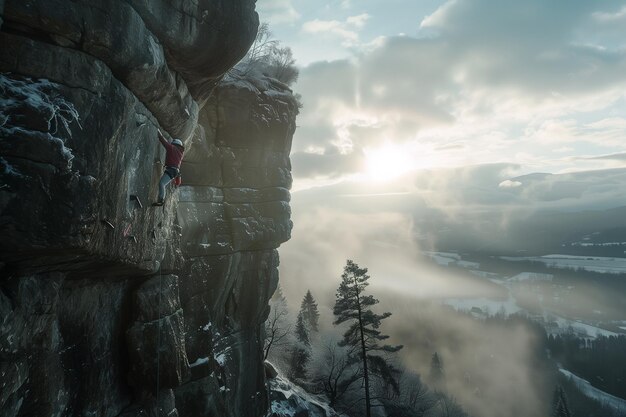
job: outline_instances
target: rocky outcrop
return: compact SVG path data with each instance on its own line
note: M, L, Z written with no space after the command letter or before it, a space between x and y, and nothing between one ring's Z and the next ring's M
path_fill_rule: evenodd
M200 124L181 169L184 185L180 188L178 214L181 227L181 248L187 260L180 279L181 302L185 316L187 350L192 368L192 381L174 390L178 402L193 406L188 415L256 415L268 406L262 357L263 337L260 328L270 312L267 303L278 283L278 256L276 248L290 237L291 226L288 188L291 184L289 152L294 131L297 104L289 89L276 81L263 77L246 80L238 76L229 78L219 86L200 113ZM218 386L220 394L207 401L207 392Z
M205 415L264 416L268 405L261 353L262 325L268 312L267 302L277 284L278 246L290 237L289 187L291 183L289 153L298 108L289 88L271 79L233 76L218 84L224 74L248 49L258 24L253 0L184 1L144 0L73 1L49 0L0 0L0 337L0 416L75 416ZM182 188L170 191L165 207L153 208L164 155L155 135L158 128L187 143Z

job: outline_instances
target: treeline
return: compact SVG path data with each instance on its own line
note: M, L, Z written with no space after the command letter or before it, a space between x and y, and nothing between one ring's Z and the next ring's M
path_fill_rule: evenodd
M626 336L601 336L595 339L589 339L579 338L571 334L551 336L547 337L547 345L554 360L560 363L564 368L580 377L589 381L592 385L601 390L618 397L626 399Z
M379 301L367 292L369 276L368 270L349 260L346 264L336 293L332 325L321 323L318 305L311 292L307 291L300 304L300 308L295 319L290 318L286 300L279 287L270 303L271 311L266 324L265 356L289 379L311 393L324 396L331 407L349 416L371 416L374 409L384 409L387 415L407 417L464 417L469 416L454 399L446 394L443 362L437 354L433 354L427 386L419 375L404 368L395 354L403 347L386 343L389 337L381 329L382 322L390 316L391 312L377 313L374 308Z

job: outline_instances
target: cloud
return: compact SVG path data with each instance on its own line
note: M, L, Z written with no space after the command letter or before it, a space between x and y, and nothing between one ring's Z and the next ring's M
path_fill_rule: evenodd
M498 186L501 188L516 188L522 186L522 183L518 181L504 180L506 181L502 181Z
M487 0L455 0L446 3L422 21L420 37L402 36L379 38L351 60L319 62L302 69L296 90L302 94L304 103L294 143L295 147L319 146L325 148L347 142L358 152L385 142L416 143L433 150L429 158L448 166L508 160L517 163L558 165L561 170L568 162L560 156L558 161L552 158L555 143L570 147L573 155L596 145L598 153L617 152L624 140L622 121L617 115L626 111L623 92L626 87L626 37L621 41L622 49L602 43L604 38L594 39L594 45L580 41L598 32L598 19L621 19L623 5L617 1L592 2L575 0L566 8L539 0L494 2ZM356 40L358 25L368 20L365 16L354 16L344 21L314 21L306 28L312 33L330 33L343 39Z
M356 44L359 38L358 31L363 28L365 24L370 17L367 13L348 17L345 21L331 20L324 20L316 19L311 21L305 22L302 28L303 32L314 34L320 34L324 36L334 36L342 39L343 46L351 46Z
M590 2L582 0L570 1L566 9L557 3L548 3L537 0L524 1L504 0L496 3L486 0L454 0L448 2L422 21L421 27L436 31L442 40L446 40L455 51L466 72L473 82L494 85L522 86L544 94L551 91L560 92L588 91L611 84L617 80L624 81L619 69L624 63L624 53L589 47L576 41L587 34L577 35L580 30L593 21L593 14L621 3L617 1ZM589 32L598 28L589 26Z
M549 119L541 121L539 125L530 124L525 130L523 138L527 143L544 144L550 144L580 142L597 145L599 147L613 146L620 147L626 139L626 119L619 117L612 117L608 118L603 118L590 123L585 123L579 120L573 118L565 119Z
M607 160L622 161L626 161L626 152L622 152L622 153L613 154L598 156L587 158L584 159L599 160Z
M298 20L301 16L294 7L291 0L263 0L257 4L257 10L262 21L266 21L271 24L292 23Z
M291 157L294 175L302 178L315 177L337 178L344 174L348 174L362 170L364 158L361 152L340 153L336 147L330 147L321 153L305 152L299 152L293 153Z
M603 22L626 21L626 5L616 12L597 12L593 13L593 17L599 21Z
M362 14L348 17L346 20L346 23L353 26L358 29L363 28L365 24L371 17L369 14L365 13Z

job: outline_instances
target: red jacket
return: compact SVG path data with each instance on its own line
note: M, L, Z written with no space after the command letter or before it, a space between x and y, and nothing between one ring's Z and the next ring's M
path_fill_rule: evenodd
M180 165L182 161L184 153L183 149L164 140L160 139L161 143L166 149L166 153L165 166L170 167L180 168Z

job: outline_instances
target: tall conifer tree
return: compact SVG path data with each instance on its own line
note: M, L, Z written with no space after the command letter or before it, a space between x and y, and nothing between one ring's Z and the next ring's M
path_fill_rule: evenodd
M555 390L553 398L553 410L552 417L572 417L568 402L564 389L559 385Z
M371 417L371 403L370 380L372 376L382 378L383 382L391 386L397 393L399 389L396 377L399 371L383 357L374 353L391 353L399 351L403 346L380 345L380 342L390 337L382 334L379 328L382 320L389 317L391 313L376 314L370 308L379 302L371 295L365 295L364 292L368 284L369 277L367 268L360 268L354 261L348 260L342 275L342 281L336 293L336 301L333 312L336 318L333 324L338 325L346 322L349 326L338 345L350 348L350 354L357 358L361 363L365 400L366 416Z
M302 314L304 322L310 332L318 332L318 327L319 315L318 306L309 289L307 292L302 301L300 310L300 314Z

